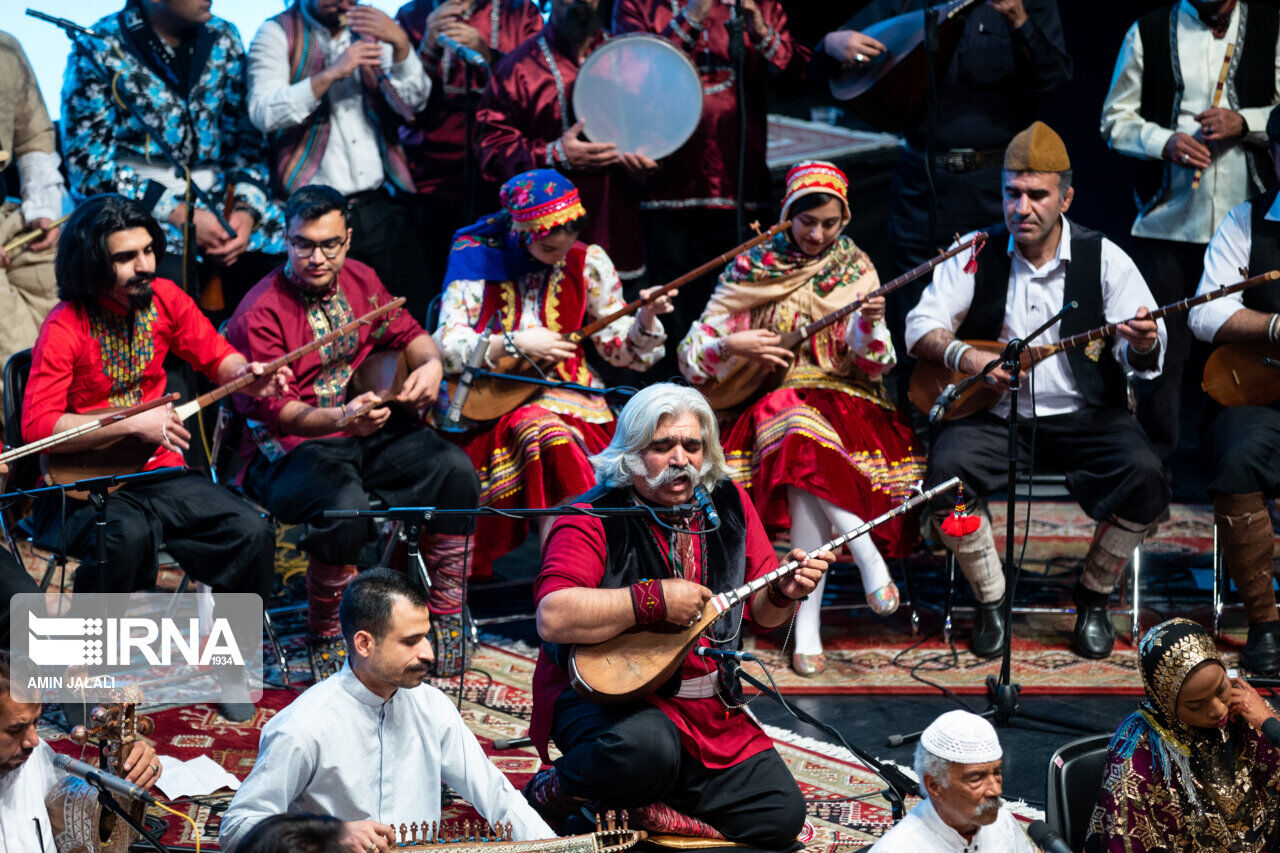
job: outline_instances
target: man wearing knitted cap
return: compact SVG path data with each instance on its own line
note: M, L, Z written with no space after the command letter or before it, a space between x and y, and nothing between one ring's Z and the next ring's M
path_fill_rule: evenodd
M1002 749L995 730L986 719L960 709L940 715L922 734L915 753L914 768L925 798L870 849L875 853L1021 853L1031 853L1034 848L1012 815L1002 808Z
M1214 500L1215 522L1221 539L1226 567L1244 602L1250 628L1241 661L1250 672L1272 674L1280 670L1280 614L1277 610L1272 571L1276 543L1265 501L1280 495L1280 460L1273 451L1280 439L1280 412L1274 407L1239 406L1223 410L1212 420L1206 437L1212 460L1208 489ZM1233 207L1215 233L1204 256L1204 271L1198 289L1203 293L1238 279L1241 267L1257 274L1280 267L1280 206L1276 189ZM1204 342L1252 344L1261 359L1264 346L1280 340L1280 283L1269 283L1195 307L1188 315L1191 332ZM1280 159L1280 109L1272 109L1266 127L1273 161ZM1274 161L1272 167L1280 176L1280 166Z
M1074 197L1069 156L1058 134L1039 121L1013 139L1007 150L1003 171L1004 225L991 231L988 248L972 262L966 253L942 263L907 322L905 339L911 354L971 375L979 373L995 355L969 346L964 339L1003 340L1029 335L1071 300L1079 304L1057 324L1030 343L1044 346L1115 321L1118 334L1039 360L1019 397L1019 457L1024 467L1061 469L1073 496L1098 524L1073 596L1078 614L1070 645L1080 656L1106 658L1114 646L1114 631L1107 608L1108 598L1130 557L1167 506L1170 491L1160 462L1144 432L1125 406L1125 368L1146 379L1159 375L1165 346L1164 325L1147 317L1152 294L1130 258L1106 237L1071 222L1064 216ZM935 485L954 475L961 477L969 506L1006 482L1008 396L1003 394L990 411L944 424L929 455L929 484ZM988 521L983 515L978 530L964 537L941 533L972 586L979 604L970 648L981 657L999 655L1008 627L1003 609L1004 575ZM999 367L986 377L994 391L1007 391L1011 376ZM951 508L949 496L932 507L939 521Z

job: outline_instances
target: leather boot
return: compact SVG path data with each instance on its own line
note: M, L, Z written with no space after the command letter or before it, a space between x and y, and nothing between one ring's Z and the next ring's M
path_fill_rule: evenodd
M1113 651L1115 639L1115 631L1108 608L1109 594L1092 591L1078 582L1072 592L1077 612L1077 616L1070 643L1073 651L1082 657L1093 659L1107 658Z
M1280 622L1270 621L1249 625L1247 640L1241 656L1241 665L1251 674L1274 676L1280 672Z
M1008 631L1003 612L1003 598L992 602L979 602L975 609L975 616L970 646L971 651L975 656L985 659L992 659L1001 655Z

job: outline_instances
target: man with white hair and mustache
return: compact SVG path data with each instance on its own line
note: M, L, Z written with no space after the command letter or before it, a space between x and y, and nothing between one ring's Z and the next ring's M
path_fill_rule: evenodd
M994 727L983 717L957 709L941 715L923 731L915 754L914 768L926 797L870 849L875 853L1011 853L1031 853L1035 849L1011 813L1002 808L1002 749Z
M612 442L592 459L598 485L574 503L595 509L647 505L675 532L644 516L572 516L559 519L548 535L535 591L539 632L544 642L534 679L534 703L530 734L546 761L548 738L553 738L563 757L531 780L524 793L547 820L574 831L574 813L591 800L591 808L630 809L633 820L651 831L731 840L766 850L790 848L804 822L804 803L797 785L755 718L744 709L734 668L690 652L673 678L650 696L622 706L603 707L584 700L569 686L568 659L571 644L601 642L634 627L690 626L713 595L728 591L777 568L776 555L751 502L729 477L713 412L699 392L686 386L662 383L643 388L622 410ZM738 650L743 619L768 630L793 618L797 601L812 592L834 555L825 550L808 555L797 548L787 558L805 561L801 568L756 593L741 611L736 610L706 630L696 646ZM692 502L697 485L705 487L721 521L714 528L700 512L692 519L679 518L668 509Z

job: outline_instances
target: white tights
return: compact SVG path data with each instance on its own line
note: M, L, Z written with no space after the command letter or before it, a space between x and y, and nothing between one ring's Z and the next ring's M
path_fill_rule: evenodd
M791 524L790 531L792 547L810 550L864 523L858 516L806 491L788 485L787 494ZM826 579L825 574L814 591L800 605L795 627L795 653L816 654L823 651L820 636L820 606ZM889 583L891 578L886 564L869 535L856 538L847 544L861 573L864 592L869 594Z

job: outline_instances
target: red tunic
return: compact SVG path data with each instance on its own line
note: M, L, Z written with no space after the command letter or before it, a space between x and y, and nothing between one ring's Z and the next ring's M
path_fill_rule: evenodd
M728 710L719 696L693 699L650 695L646 700L661 709L681 732L682 746L709 769L727 768L772 747L772 742L752 715L740 709ZM557 520L544 544L542 568L534 586L535 605L553 591L581 587L598 588L605 572L606 542L601 520L584 516L569 516ZM544 760L548 760L547 745L555 700L569 687L569 676L540 651L533 681L533 712L530 733ZM779 566L775 552L747 495L737 486L746 518L746 581L760 577ZM714 664L690 652L681 669L683 679L701 678L714 670ZM702 582L701 549L697 549L693 573L685 572L689 579ZM667 532L651 524L660 541L666 541ZM744 621L751 621L751 607L744 607ZM672 575L669 563L657 574ZM710 641L703 637L698 645L711 646Z
M569 169L549 147L577 121L572 112L572 90L580 66L572 49L559 37L553 24L548 23L538 35L524 42L496 66L478 116L478 125L484 129L478 141L482 173L491 180L502 182L519 173L538 168L556 168L565 173L578 189L590 220L580 239L603 247L624 280L635 277L645 266L638 214L639 188L619 165L602 170L581 171ZM554 64L554 72L548 64L548 56ZM596 46L607 38L600 35Z
M162 362L171 351L215 382L221 362L236 351L219 335L192 299L170 280L155 279L151 306L143 312L133 312L104 296L91 310L69 302L59 302L45 319L32 353L32 364L23 404L22 433L27 443L51 436L60 417L67 413L84 413L115 407L131 406L163 396L167 379ZM186 464L181 454L158 446L143 470Z
M679 209L695 207L727 209L735 207L738 165L737 94L726 26L731 6L716 2L701 31L692 29L679 12L682 6L673 0L617 0L612 24L617 33L644 32L662 34L688 53L702 77L704 95L702 119L695 133L678 151L663 160L661 172L645 184L641 209ZM772 32L762 44L754 45L748 32L744 58L746 105L746 195L748 209L762 209L770 203L770 178L766 160L768 97L775 84L798 91L802 86L811 51L793 40L782 3L777 0L756 0Z
M442 201L462 201L465 162L466 86L464 65L450 52L422 43L427 29L427 17L441 0L412 0L397 11L396 20L417 47L432 85L428 103L411 124L402 125L399 133L418 192ZM535 5L527 0L479 0L466 22L475 28L491 52L491 66L542 29L543 20ZM471 69L472 95L478 98L488 88L489 76L485 70Z
M269 361L316 340L325 333L393 300L370 266L347 257L338 275L338 292L327 313L336 318L332 323L315 301L305 301L285 276L283 267L277 268L244 296L227 325L227 338L252 361ZM365 325L336 342L300 357L290 366L296 378L283 396L264 399L233 395L236 408L253 421L249 429L258 447L273 461L308 438L282 434L279 422L280 411L292 400L318 407L342 406L350 376L373 352L404 349L415 339L427 333L404 309L396 309L371 325ZM242 451L250 457L255 449L252 443L244 441ZM346 433L335 433L325 437L340 437Z

